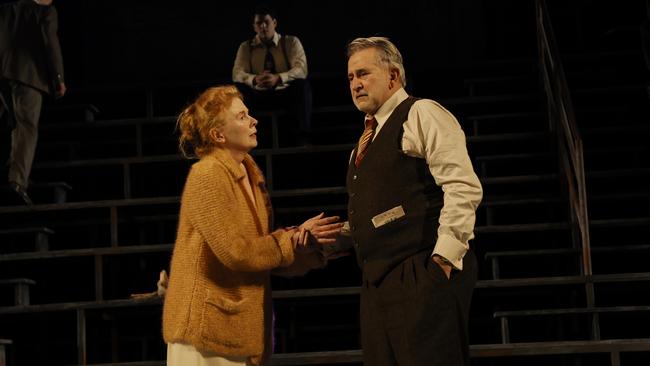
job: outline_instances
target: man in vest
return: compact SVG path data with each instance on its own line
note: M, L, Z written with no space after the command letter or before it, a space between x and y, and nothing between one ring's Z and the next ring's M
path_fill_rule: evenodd
M277 24L275 11L267 6L258 6L255 10L253 20L253 27L256 34L254 38L241 43L237 52L232 73L233 81L244 96L246 102L252 109L265 108L283 108L290 113L290 117L294 119L298 128L291 128L294 133L293 142L302 145L308 143L310 128L312 101L311 89L307 79L307 62L305 52L301 43L297 37L288 35L281 35L275 31Z
M50 94L57 98L65 94L66 88L63 78L63 61L57 33L58 23L57 12L51 0L22 0L0 6L0 154L2 162L2 175L7 171L7 177L10 197L7 201L11 204L32 204L31 200L27 193L31 169L37 143L39 118L44 94Z
M475 211L482 198L482 187L473 169L466 148L464 133L454 116L435 101L410 97L405 90L405 73L400 52L388 39L382 37L357 38L348 45L348 76L352 99L356 107L365 114L366 129L351 157L347 176L349 233L363 276L361 295L361 327L364 364L373 366L394 365L458 366L469 365L469 352L467 326L471 297L477 277L476 259L467 242L474 237Z

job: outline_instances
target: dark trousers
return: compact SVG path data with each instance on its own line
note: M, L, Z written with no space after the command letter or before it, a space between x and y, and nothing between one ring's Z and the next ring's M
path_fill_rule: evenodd
M431 252L426 251L408 258L390 272L379 285L368 284L365 280L361 291L361 335L364 365L371 366L397 365L402 366L469 366L468 320L470 305L473 289L477 280L477 265L474 253L469 250L463 261L463 271L453 271L449 280L441 268L431 261Z
M312 94L310 85L307 79L296 79L291 82L287 88L279 90L270 90L262 91L253 89L246 85L241 83L236 83L237 87L244 97L244 102L251 110L253 117L258 110L278 109L282 109L287 111L296 124L292 126L292 130L296 130L296 126L299 131L306 134L310 131L311 124L312 102Z
M29 182L29 178L37 144L38 134L38 127L43 97L40 91L29 86L12 80L0 79L0 160L2 164L2 179L17 183L26 188Z

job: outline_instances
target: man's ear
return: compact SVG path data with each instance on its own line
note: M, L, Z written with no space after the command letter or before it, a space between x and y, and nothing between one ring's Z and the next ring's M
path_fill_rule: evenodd
M226 140L224 134L219 131L215 128L214 128L209 131L210 138L214 141L218 143L225 143Z
M396 68L394 68L390 70L389 74L390 82L389 80L389 85L391 89L395 86L396 83L401 82L400 79L399 70Z

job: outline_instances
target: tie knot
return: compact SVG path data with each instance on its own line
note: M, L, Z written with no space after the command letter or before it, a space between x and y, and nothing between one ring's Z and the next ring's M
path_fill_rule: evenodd
M365 128L375 130L378 124L377 120L373 117L371 118L366 120L365 123Z

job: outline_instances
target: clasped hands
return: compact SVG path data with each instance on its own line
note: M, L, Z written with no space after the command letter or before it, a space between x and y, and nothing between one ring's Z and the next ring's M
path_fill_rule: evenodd
M259 74L254 77L254 85L260 88L265 89L271 89L275 87L280 84L281 80L279 74L274 74L266 70L263 73Z
M322 246L336 243L338 235L340 234L343 223L339 221L341 217L335 216L325 216L323 212L305 221L297 228L292 237L292 241L294 245L295 250L301 252L308 252L316 250L323 250ZM327 260L349 255L349 251L341 251L327 254Z

